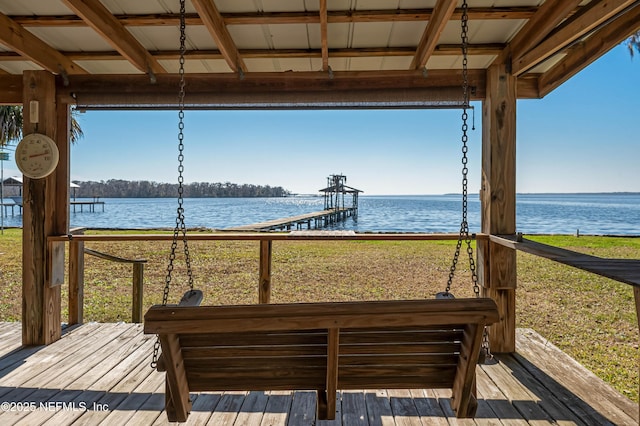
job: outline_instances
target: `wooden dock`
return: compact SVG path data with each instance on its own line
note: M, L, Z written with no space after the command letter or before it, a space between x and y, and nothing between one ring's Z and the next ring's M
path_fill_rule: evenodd
M94 213L97 206L101 206L104 212L104 201L100 201L100 197L94 197L93 200L79 201L73 200L69 202L69 210L76 214L79 209L81 214L84 210L86 207L89 212ZM0 208L1 207L6 218L7 215L7 209L11 207L11 216L15 215L14 208L18 207L18 214L22 214L22 197L10 197L13 201L13 203L6 203L0 204Z
M76 213L78 208L82 213L86 207L89 212L95 212L97 206L101 206L103 213L104 211L105 201L100 201L99 197L95 197L91 200L81 201L74 200L70 201L70 211ZM22 214L23 205L23 201L21 196L19 197L10 197L13 201L13 203L4 203L0 204L0 206L4 211L5 216L7 216L7 209L11 207L11 215L14 216L14 209L16 206L19 210L18 214Z
M291 426L444 425L638 425L638 405L623 396L532 330L520 328L517 332L517 354L497 356L498 363L477 368L478 410L476 419L456 419L450 409L450 390L402 390L382 389L339 392L336 419L332 421L315 421L315 391L221 392L192 394L193 406L187 425L287 425ZM128 424L140 426L168 424L164 410L164 375L149 367L155 336L143 335L141 324L91 323L73 327L58 341L48 346L21 347L21 323L0 323L0 425L65 425Z
M76 208L79 207L81 213L86 206L89 212L95 212L97 206L102 206L102 212L104 212L104 208L105 202L98 199L100 198L95 198L91 201L70 201L70 210L72 209L73 213L76 213Z
M308 229L316 229L326 227L330 225L344 220L357 214L357 208L351 207L344 208L330 209L291 217L283 218L245 225L226 228L225 231L284 231Z

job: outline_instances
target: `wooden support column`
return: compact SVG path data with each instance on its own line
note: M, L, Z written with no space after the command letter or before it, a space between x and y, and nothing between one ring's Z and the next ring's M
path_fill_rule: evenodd
M516 203L516 78L507 72L505 65L492 65L487 71L487 85L486 98L483 104L482 173L481 203L482 207L482 232L489 234L514 234L516 223L515 213ZM516 259L516 250L487 241L478 245L479 278L483 286L484 295L493 298L499 307L500 321L490 327L489 335L491 350L495 352L515 352Z
M259 303L263 304L267 304L270 302L271 290L271 274L272 252L272 240L260 240L260 257L259 286L258 290L259 294Z
M84 241L80 241L72 238L69 243L69 252L68 273L69 277L68 304L68 325L83 324L84 310L84 253L85 245ZM86 228L76 228L69 230L68 234L75 235L83 235Z
M82 324L84 311L83 309L84 301L84 241L71 240L69 246L69 281L68 304L68 321L69 325L78 324Z
M22 341L24 345L39 345L52 343L61 337L61 298L60 283L52 272L64 270L64 256L52 252L52 248L47 245L47 236L66 233L68 228L68 165L69 151L68 147L69 111L68 106L56 106L55 76L46 71L25 71L23 75L23 133L27 135L36 132L44 134L52 138L56 143L60 152L60 161L56 171L43 179L23 178L23 260ZM34 124L30 121L32 101L38 101L38 122Z

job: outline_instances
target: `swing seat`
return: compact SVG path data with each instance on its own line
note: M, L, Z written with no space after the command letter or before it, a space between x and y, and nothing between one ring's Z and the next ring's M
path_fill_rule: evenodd
M451 405L458 418L474 417L477 406L475 387L475 369L481 348L484 326L498 321L498 308L492 299L472 299L379 301L187 307L183 306L152 306L145 315L144 333L159 335L162 351L157 367L159 371L166 371L166 410L169 421L186 421L191 407L189 392L214 391L316 390L318 396L317 413L318 419L335 419L336 391L340 389L415 388L452 388Z

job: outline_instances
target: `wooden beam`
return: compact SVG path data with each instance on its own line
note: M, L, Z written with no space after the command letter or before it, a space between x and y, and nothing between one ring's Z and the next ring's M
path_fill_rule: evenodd
M509 44L508 48L493 62L496 64L505 63L513 58L518 58L526 53L544 39L552 30L572 13L574 12L582 0L546 0L535 14L515 36Z
M451 0L438 0L436 4L432 18L429 21L418 46L410 67L412 69L423 69L436 47L441 34L454 12L457 1Z
M61 338L61 286L50 286L47 268L48 250L47 238L60 232L56 227L64 206L57 205L58 200L56 196L58 172L41 179L32 179L25 176L23 182L23 198L30 201L23 206L23 220L22 321L22 345L42 345L51 343ZM26 118L23 124L23 134L30 134L37 131L50 137L59 144L56 127L58 121L56 117L56 97L54 76L46 71L25 71L23 75L23 117L31 117L32 100L38 103L38 123L33 123Z
M343 58L364 57L413 56L416 49L409 47L391 47L389 48L352 48L332 49L331 56ZM321 58L323 52L319 49L242 49L238 51L244 59L249 58ZM70 59L75 61L92 60L96 61L121 60L122 56L116 51L86 51L82 52L68 51L60 52ZM486 44L468 45L468 52L469 56L478 55L499 55L506 45L497 43L490 43ZM185 54L186 59L199 60L207 60L224 59L220 51L216 50L187 50ZM456 56L460 54L461 46L454 44L441 44L436 47L432 56ZM160 60L179 60L180 52L176 50L162 50L150 52L153 57ZM24 60L21 56L13 52L0 52L0 61L20 61Z
M637 0L600 0L591 3L577 14L573 16L565 22L555 31L541 43L531 50L518 58L512 59L512 73L517 76L543 62L555 54L595 29L616 15L635 2Z
M429 8L422 9L376 10L356 10L334 11L328 12L328 23L387 22L405 22L426 21L430 20L433 14L433 9ZM225 25L263 25L286 24L316 24L320 22L318 14L313 12L256 12L252 13L221 13ZM527 6L514 6L510 7L469 7L468 14L470 20L528 20L537 12L537 7ZM72 27L83 27L87 25L82 19L75 15L37 16L31 15L10 16L18 24L29 27L53 27L57 26ZM159 14L115 15L116 19L124 26L179 26L180 14L172 13ZM202 20L196 13L186 13L186 25L204 25ZM461 16L461 10L457 8L451 18L459 20Z
M193 5L216 44L230 68L235 72L241 72L245 73L247 70L243 60L227 28L221 15L215 5L213 1L207 0L192 0Z
M0 43L19 53L23 57L34 62L46 70L57 75L61 73L69 75L74 74L86 74L85 70L57 51L40 39L5 15L0 13Z
M490 66L487 72L487 95L483 104L482 127L482 176L480 197L481 201L481 224L482 232L491 233L515 233L516 181L516 78L508 73L506 64ZM491 327L489 333L491 350L495 352L515 352L515 315L516 251L490 243L478 245L478 266L484 270L479 271L485 295L493 298L499 306L501 321Z
M223 108L225 104L253 104L254 108L269 105L274 108L310 108L316 106L344 106L360 103L361 108L367 105L371 107L384 105L392 108L395 102L397 107L427 107L439 103L443 107L460 104L461 71L433 70L426 79L420 71L340 72L334 72L332 79L324 72L268 73L247 73L241 81L235 74L186 74L186 83L189 89L185 100L188 106L211 108ZM80 79L74 76L67 87L61 87L61 99L70 102L74 100L82 107L115 105L128 106L145 104L173 108L176 103L175 89L179 76L173 75L158 75L156 84L149 84L142 75L103 75ZM483 99L485 70L469 70L469 83L474 89L471 99Z
M166 73L166 71L155 58L152 57L147 50L113 15L99 0L63 0L66 6L79 16L91 27L105 39L111 46L119 52L137 68L141 71L151 75L159 73Z
M18 105L22 104L23 94L23 79L22 75L2 75L0 78L0 105Z
M506 67L492 65L487 72L487 96L483 106L482 184L481 188L482 212L482 231L491 234L508 234L515 233L515 202L516 188L515 183L516 149L516 91L515 78L506 72Z
M545 96L573 76L640 29L640 2L636 1L624 14L611 22L593 34L578 46L570 51L564 59L542 75L539 79L539 91L541 96Z
M541 257L566 265L570 266L620 282L640 288L640 259L621 259L603 258L541 243L514 235L490 235L490 241L505 247L518 250Z
M334 80L329 80L327 74L321 72L301 73L247 73L244 81L239 81L236 74L187 74L186 78L190 88L188 95L194 106L199 103L205 107L208 101L218 99L221 95L228 99L233 93L245 102L252 93L262 97L275 90L281 93L299 94L302 100L306 95L310 98L322 92L328 94L333 91L333 97L338 100L342 91L349 90L351 98L359 92L364 97L379 91L393 95L387 99L389 107L393 107L398 95L406 100L429 95L428 91L442 99L459 100L461 80L460 73L433 69L425 79L420 71L352 72L334 72ZM94 97L95 106L105 105L118 99L121 104L128 107L141 104L167 106L175 103L175 86L179 77L174 74L163 74L158 76L156 85L151 84L145 75L113 75L96 74L84 76L74 76L69 79L69 86L65 87L61 78L58 78L58 99L67 103L76 103L74 96L78 95L82 104L90 97ZM0 104L15 105L22 103L22 77L17 75L0 76ZM517 82L519 99L539 98L537 76L529 78L519 78ZM472 100L482 100L485 96L485 70L470 70L470 83L475 91L472 95Z
M328 29L327 6L327 0L320 0L319 14L320 20L321 46L322 68L323 71L328 71L329 67L328 54Z

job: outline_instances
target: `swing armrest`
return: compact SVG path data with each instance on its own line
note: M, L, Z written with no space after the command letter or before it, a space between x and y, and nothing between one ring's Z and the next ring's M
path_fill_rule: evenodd
M203 294L201 290L188 290L183 296L180 301L178 305L167 305L170 306L182 306L195 307L200 306L203 299ZM166 368L165 359L162 352L158 358L156 367L157 371L162 372L167 372Z

